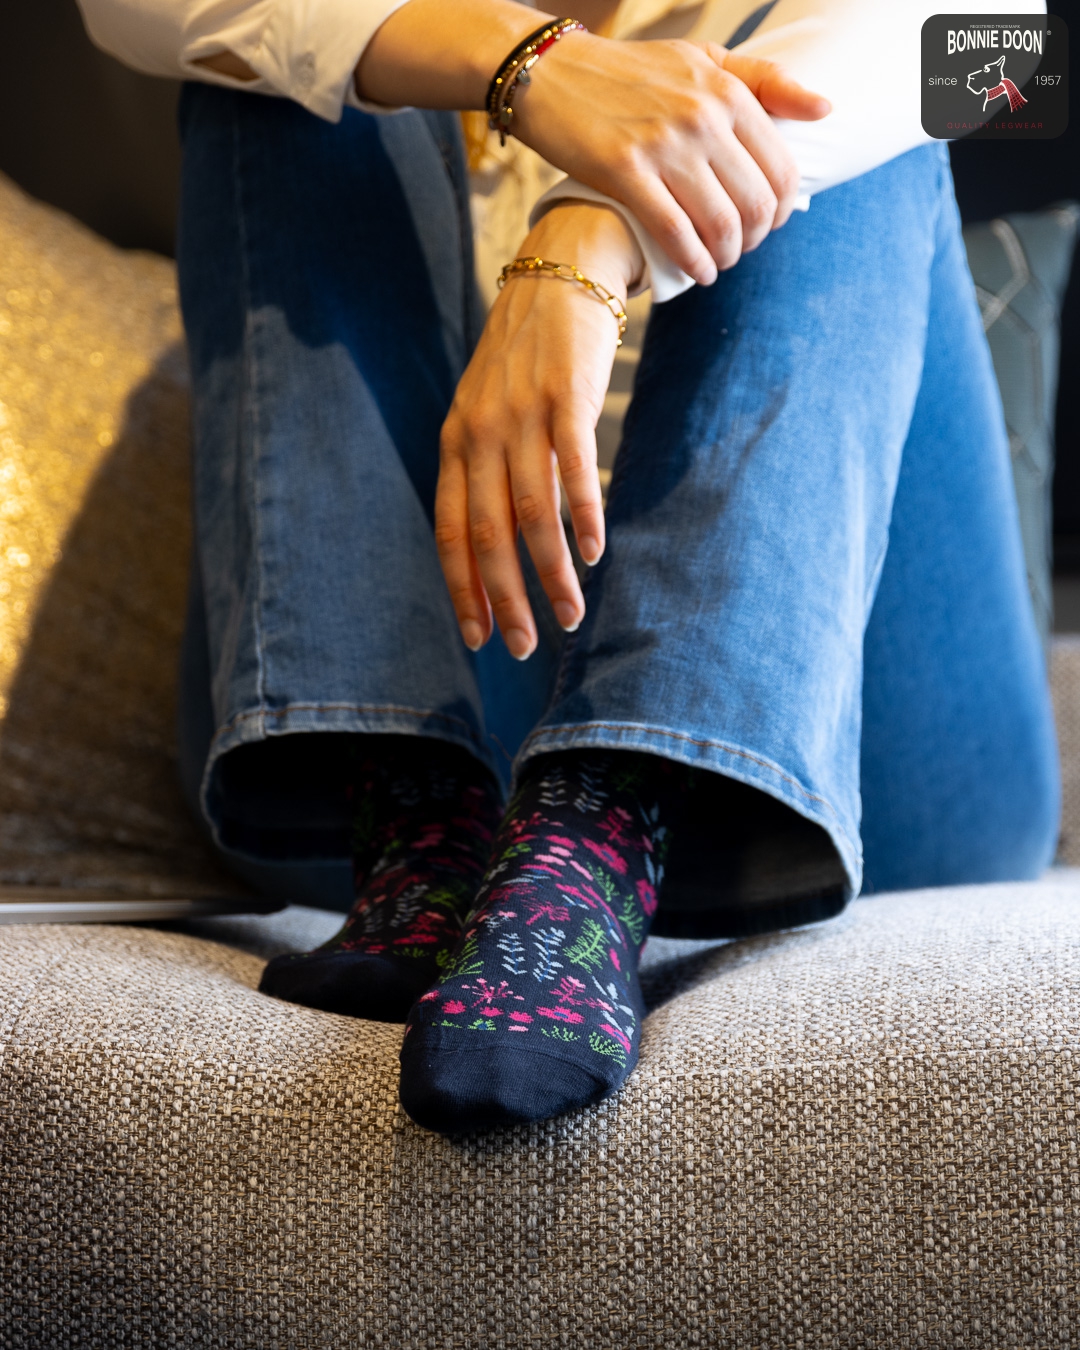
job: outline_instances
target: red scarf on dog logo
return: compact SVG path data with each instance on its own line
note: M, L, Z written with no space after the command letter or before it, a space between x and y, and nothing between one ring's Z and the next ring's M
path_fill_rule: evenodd
M1004 94L1008 95L1011 112L1015 112L1027 102L1020 92L1017 86L1008 78L1003 78L1001 83L993 88L986 91L984 109L990 102Z

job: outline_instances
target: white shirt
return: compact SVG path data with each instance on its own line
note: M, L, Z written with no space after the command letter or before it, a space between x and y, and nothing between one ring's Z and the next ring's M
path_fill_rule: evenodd
M245 90L292 98L310 111L330 121L339 121L344 105L367 107L356 96L353 75L364 49L378 27L407 0L78 0L89 35L96 44L131 67L150 75L197 80ZM254 81L239 81L196 64L200 59L230 51L245 62L259 77Z
M352 76L365 47L381 23L407 0L78 0L90 35L97 44L132 67L153 75L195 79L250 91L290 97L318 115L336 122L346 104L375 110L358 100ZM943 7L928 0L778 0L739 51L778 62L805 86L831 100L833 111L818 123L776 121L800 169L800 208L807 209L811 195L857 176L928 140L920 122L921 27L926 18ZM762 0L624 0L618 13L616 37L679 37L725 44L750 15L762 8ZM647 266L638 291L652 286L654 302L668 300L693 284L621 204L580 183L564 178L542 196L533 209L533 220L553 201L568 197L605 202L620 211L640 242ZM1045 0L947 0L946 13L1045 13ZM228 51L243 59L259 78L240 82L196 64L198 59Z

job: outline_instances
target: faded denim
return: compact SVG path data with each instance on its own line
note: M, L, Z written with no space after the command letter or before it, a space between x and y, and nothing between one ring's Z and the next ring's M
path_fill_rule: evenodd
M478 328L455 119L413 112L385 119L350 111L333 127L289 103L189 85L181 108L185 163L179 263L194 385L196 556L181 708L184 776L220 848L256 883L291 898L342 905L349 896L343 804L311 783L284 784L279 834L240 827L253 813L227 771L234 750L307 732L423 734L456 742L498 771L549 750L593 746L645 749L760 790L824 833L842 866L838 892L1035 876L1052 857L1058 812L1056 750L1043 661L1027 598L1003 418L963 249L944 147L923 148L821 196L718 281L654 309L610 495L608 551L586 582L587 618L559 653L556 633L525 666L510 661L497 639L476 658L460 644L430 530L440 425Z

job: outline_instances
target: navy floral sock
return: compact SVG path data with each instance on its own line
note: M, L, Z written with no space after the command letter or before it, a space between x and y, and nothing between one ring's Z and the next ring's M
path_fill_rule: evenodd
M583 751L548 755L529 764L496 837L491 863L459 941L437 983L421 997L409 1016L402 1050L401 1102L412 1119L426 1128L448 1134L551 1117L608 1096L622 1085L636 1063L644 1008L637 973L638 962L656 906L672 818L686 789L688 771L667 761L641 753Z
M260 991L308 1007L386 1022L402 1022L419 994L436 978L458 940L481 879L499 817L501 800L493 778L468 752L436 740L417 737L367 737L354 783L354 858L356 900L340 932L311 953L275 957L264 970Z

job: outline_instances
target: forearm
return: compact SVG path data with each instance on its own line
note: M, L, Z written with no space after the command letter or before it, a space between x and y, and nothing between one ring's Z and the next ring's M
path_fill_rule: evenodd
M781 79L771 100L724 69L724 49L675 41L626 43L575 29L545 53L533 80L515 92L513 133L543 157L583 183L628 207L676 264L699 282L708 282L790 212L798 177L767 115L820 118L822 101ZM290 97L315 114L335 122L355 95L375 106L481 109L492 76L511 50L552 16L508 0L334 0L78 0L95 42L137 69ZM604 24L618 0L583 0L582 21Z
M483 109L489 81L509 51L553 15L510 0L422 0L410 0L388 18L374 34L357 67L356 86L359 96L368 101L392 106L413 105L431 108Z
M413 106L452 109L483 109L489 81L509 51L553 15L512 0L457 0L451 5L445 0L410 0L382 23L367 45L356 68L355 85L358 96L365 101L390 107ZM254 71L232 53L224 52L205 58L199 63L217 73L242 80L255 79Z
M356 87L361 98L375 103L455 109L483 109L489 82L509 52L524 38L556 15L509 0L457 0L451 5L445 0L411 0L382 23L366 49L357 68ZM596 32L608 26L619 0L581 0L566 11Z

